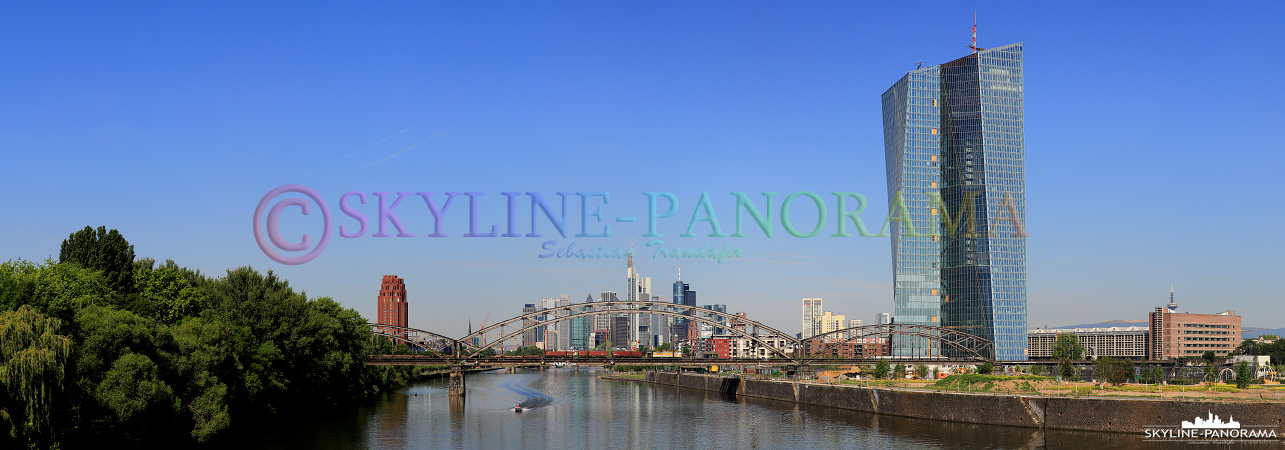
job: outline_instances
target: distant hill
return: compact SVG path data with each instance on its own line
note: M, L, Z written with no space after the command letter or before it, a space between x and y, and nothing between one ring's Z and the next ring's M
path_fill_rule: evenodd
M1285 328L1277 328L1275 329L1270 329L1244 332L1243 335L1244 338L1255 338L1265 334L1269 334L1279 336L1285 335ZM1258 328L1256 327L1246 327L1249 328Z
M1062 326L1055 326L1049 328L1062 329L1087 328L1099 328L1122 327L1137 326L1146 327L1150 326L1146 320L1140 320L1136 322L1130 321L1117 321L1097 323ZM1269 334L1279 336L1285 336L1285 328L1276 328L1274 329L1268 329L1243 332L1242 334L1243 338L1255 338L1265 334ZM1254 326L1244 326L1244 329L1262 328Z
M1128 327L1135 326L1148 327L1149 323L1145 320L1139 320L1135 322L1131 321L1127 322L1123 321L1117 321L1077 325L1059 326L1052 326L1048 328L1061 329L1086 328L1099 328L1122 327Z

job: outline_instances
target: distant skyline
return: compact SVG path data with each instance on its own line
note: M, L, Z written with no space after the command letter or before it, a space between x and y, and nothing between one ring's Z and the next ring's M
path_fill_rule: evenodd
M870 203L861 218L876 230L888 211L879 94L922 61L935 64L967 55L975 9L980 47L1025 44L1025 133L1028 317L1032 328L1139 318L1167 302L1171 282L1181 311L1237 311L1247 328L1285 326L1285 297L1277 286L1285 244L1268 233L1285 215L1274 203L1285 95L1275 88L1285 49L1276 21L1285 11L1280 3L1052 4L649 3L321 5L301 2L254 5L8 3L0 8L0 52L8 62L0 92L0 136L4 221L0 221L0 260L56 258L61 240L87 225L119 229L143 258L170 259L213 276L242 265L271 269L311 296L329 296L373 319L383 274L405 279L410 326L458 336L487 316L510 318L538 299L626 291L624 259L539 259L541 242L560 238L546 220L538 225L545 237L466 238L468 197L457 197L446 223L453 236L432 239L432 216L419 198L405 200L397 213L416 237L339 239L337 225L356 225L340 215L326 253L308 265L288 266L271 261L257 248L249 226L256 204L270 189L295 182L318 190L339 216L337 198L343 192L483 192L479 222L505 229L503 192L538 192L556 203L556 192L611 192L603 217L638 215L640 222L612 224L611 238L580 238L578 245L637 246L636 269L667 292L681 269L703 304L720 304L787 332L798 332L801 298L825 298L826 309L862 319L893 310L888 238L835 238L834 192L861 192ZM735 224L733 192L745 192L761 207L761 192L775 192L773 214L790 192L816 191L831 208L821 235L792 238L774 218L774 237L766 239L747 216L745 238L710 238L708 223L696 222L697 237L678 238L706 190L724 230ZM743 257L734 260L654 259L646 247L645 192L670 192L680 199L679 212L661 224L666 247L737 246ZM319 225L291 209L282 215L289 240ZM811 228L817 215L809 199L800 197L791 209L796 228ZM568 229L579 233L579 198L568 197Z

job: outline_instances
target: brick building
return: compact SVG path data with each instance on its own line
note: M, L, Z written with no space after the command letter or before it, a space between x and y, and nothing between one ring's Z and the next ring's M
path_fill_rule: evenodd
M1236 315L1234 311L1225 311L1215 314L1201 314L1179 313L1167 308L1158 307L1150 315L1150 340L1147 353L1152 361L1180 357L1200 357L1207 351L1213 351L1217 357L1226 357L1239 346L1242 340L1241 317Z
M384 275L377 300L378 312L378 318L377 323L403 327L408 327L407 293L403 279L394 275ZM405 330L384 329L376 330L405 339L406 335Z

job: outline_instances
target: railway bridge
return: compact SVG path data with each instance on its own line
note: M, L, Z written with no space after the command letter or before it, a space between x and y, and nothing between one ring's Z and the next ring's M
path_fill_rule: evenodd
M694 306L652 301L604 301L569 305L527 313L496 323L457 339L427 330L371 322L372 337L381 336L423 351L418 355L375 355L368 361L368 365L448 365L456 368L451 375L451 395L464 395L463 367L485 365L517 366L561 363L614 365L619 364L668 366L733 365L786 365L804 369L813 364L857 364L885 358L895 362L924 363L980 362L993 360L994 347L992 342L982 337L947 328L912 324L883 324L854 327L800 339L764 324L744 317ZM768 358L665 358L631 354L622 357L575 355L516 358L482 356L486 349L520 339L523 333L560 322L602 315L659 315L693 321L725 330L731 335L747 340L757 347L766 350ZM870 338L884 339L888 346L895 342L908 343L914 357L891 357L884 355L855 358L836 358L836 349L848 342L870 342Z

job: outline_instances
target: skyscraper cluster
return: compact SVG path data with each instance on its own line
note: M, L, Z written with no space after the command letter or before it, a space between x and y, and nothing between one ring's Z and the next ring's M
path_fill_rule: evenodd
M588 307L578 307L570 302L569 296L563 295L559 298L542 299L539 303L525 304L523 314L534 313L569 306L573 308L535 315L523 322L523 327L531 327L521 337L521 346L535 346L549 350L575 350L596 348L608 343L614 348L632 349L670 344L677 347L680 342L725 333L730 326L730 319L706 318L727 326L722 327L685 318L645 312L623 312L559 320L555 319L589 311ZM596 299L591 293L585 300L586 304L595 302L663 302L665 298L654 291L652 278L641 275L634 265L632 252L627 256L624 298L615 291L602 291ZM673 283L672 304L697 307L724 313L728 311L724 304L696 305L697 294L690 284L682 281L680 267L679 280ZM690 316L690 310L682 315Z
M803 298L802 303L802 330L799 337L805 339L824 335L849 328L860 326L862 321L855 319L847 320L845 315L823 310L823 298ZM849 333L843 333L843 336L837 335L825 336L829 339L842 339L848 337Z

